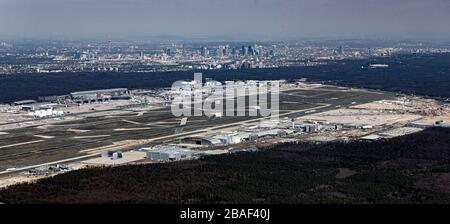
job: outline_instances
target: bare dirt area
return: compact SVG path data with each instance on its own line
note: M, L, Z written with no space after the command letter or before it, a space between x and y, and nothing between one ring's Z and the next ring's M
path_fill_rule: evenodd
M336 123L352 125L358 126L369 125L373 126L386 125L390 125L396 123L403 122L407 122L419 119L423 116L415 114L408 114L392 113L378 110L358 109L335 109L337 110L326 111L321 113L313 114L302 117L302 120L314 120L323 121L331 123Z
M437 116L433 116L425 117L424 118L417 121L417 123L423 123L432 124L439 121L446 122L450 122L450 114L446 114L446 115Z

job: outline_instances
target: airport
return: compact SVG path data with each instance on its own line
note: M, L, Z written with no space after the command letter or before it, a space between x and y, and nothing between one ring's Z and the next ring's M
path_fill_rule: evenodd
M342 87L301 81L289 82L280 79L279 108L279 119L274 120L270 117L256 116L224 116L220 114L209 116L176 117L172 113L170 105L171 99L187 93L168 89L132 89L122 88L76 92L70 93L66 96L43 97L41 102L26 100L0 106L0 179L4 186L86 167L165 162L199 158L203 156L261 150L266 146L286 142L310 141L317 142L342 141L371 141L413 133L431 126L449 126L450 110L448 105L434 100L380 91ZM246 81L235 88L245 88L259 81ZM246 104L246 112L259 109ZM191 85L192 81L184 84Z

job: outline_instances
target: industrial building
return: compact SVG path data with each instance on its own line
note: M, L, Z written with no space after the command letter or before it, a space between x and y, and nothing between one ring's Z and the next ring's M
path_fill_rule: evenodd
M38 97L38 100L41 102L49 102L62 104L61 103L67 102L72 99L70 95L60 95L58 96L54 95L52 96L42 96Z
M204 146L209 147L209 146L220 145L224 143L219 139L211 138L207 137L193 136L191 137L187 137L180 140L180 141L181 144L196 145Z
M102 152L101 157L106 158L111 158L113 160L119 159L123 157L123 155L122 151L113 151L110 150Z
M293 130L283 129L260 129L262 130L240 131L228 133L222 133L210 136L194 136L188 137L181 139L180 143L188 145L195 145L208 147L225 145L242 143L244 142L255 141L259 138L272 137L284 137L294 132Z
M254 133L244 132L233 132L231 133L224 133L217 135L211 137L212 139L220 141L220 144L224 145L231 144L236 144L241 143L247 141L255 141L258 137L258 135Z
M54 109L54 108L59 106L58 104L45 102L40 102L42 103L34 103L21 105L21 109L25 111L29 111L44 110L50 110Z
M256 131L256 135L259 137L257 138L270 137L283 137L288 135L288 130L274 129L268 129L270 130L265 130L257 132Z
M151 149L146 148L140 149L146 151L146 158L153 161L175 161L179 160L188 159L192 157L192 151L188 149L182 148L175 146L160 146L156 148L149 148Z
M60 164L55 164L57 165L51 165L38 167L30 170L29 169L28 173L34 175L41 175L54 173L63 172L67 172L72 170L72 169L64 165Z
M12 106L16 106L27 105L36 103L38 101L32 100L22 100L20 101L16 101L11 103Z
M129 90L126 88L116 88L112 89L95 90L87 91L74 92L70 93L70 95L73 101L77 103L82 103L101 102L106 101L118 98L118 99L123 97L129 94Z
M344 127L343 126L342 124L297 124L299 125L296 124L292 125L293 130L294 129L297 129L307 133L313 133L317 132L321 130L340 130Z
M360 140L365 141L375 141L383 138L384 137L375 134L371 134L371 135L364 136L360 138Z

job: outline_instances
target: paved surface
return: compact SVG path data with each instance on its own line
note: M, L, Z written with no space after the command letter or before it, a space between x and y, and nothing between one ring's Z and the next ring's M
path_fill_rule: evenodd
M161 141L169 141L183 136L202 133L240 125L264 119L260 117L227 117L212 119L205 117L190 117L183 132L175 134L175 130L181 119L172 115L169 107L144 112L132 112L118 116L90 117L79 120L60 123L43 127L32 127L9 130L7 134L0 135L0 170L0 174L4 174L7 168L15 167L19 171L37 167L42 165L68 162L92 157L100 154L97 148L108 147L114 143L131 140L135 142L121 149L124 150L142 145L139 141L149 144ZM365 103L393 97L392 93L365 91L354 91L330 87L325 87L308 90L290 90L280 94L280 117L295 117L304 115L312 110L319 112L334 109L338 106L346 106ZM86 132L74 132L73 129L86 130ZM54 136L54 138L38 138L41 136ZM12 147L5 147L13 144L19 144Z

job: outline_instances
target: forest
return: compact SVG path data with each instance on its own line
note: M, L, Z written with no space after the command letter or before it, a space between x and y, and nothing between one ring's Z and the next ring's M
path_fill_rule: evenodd
M427 96L439 98L450 98L450 63L450 54L408 54L388 57L354 60L333 61L326 65L314 66L229 70L210 70L196 71L203 73L203 78L211 78L218 81L235 80L276 80L281 79L292 80L304 78L312 82L322 82L344 86L359 87ZM155 88L170 87L173 82L180 80L193 80L193 71L179 71L177 72L130 73L127 72L105 73L94 72L86 73L25 74L7 75L0 75L0 102L9 102L27 99L36 99L41 96L64 95L74 91L114 88ZM369 63L386 63L390 67L383 69L365 69Z
M347 143L332 142L328 143L286 143L263 149L257 152L249 152L203 157L197 160L155 164L117 166L83 169L40 180L34 183L14 185L0 191L0 202L7 203L140 203L161 204L174 203L178 204L193 203L268 203L272 204L325 203L396 203L450 203L450 128L428 128L421 132L405 136L373 142L354 141Z

